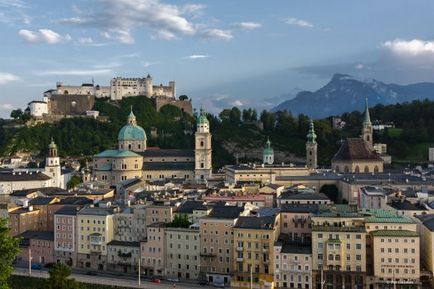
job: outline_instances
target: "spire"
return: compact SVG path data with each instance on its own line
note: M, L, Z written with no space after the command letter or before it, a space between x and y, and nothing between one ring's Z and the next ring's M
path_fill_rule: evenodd
M49 149L57 149L57 146L54 141L53 137L52 136L51 141L49 145Z
M133 112L132 105L130 108L130 114L128 116L128 123L134 125L136 125L137 121L136 123L136 118Z
M269 137L267 137L266 148L270 148L271 147L271 143L269 139Z
M368 103L368 99L366 96L365 101L365 107L364 120L363 124L368 124L370 125L371 123L369 109Z
M315 133L314 127L314 123L312 118L310 118L309 129L307 136L307 142L310 143L316 143L316 139L317 137Z
M203 105L202 107L201 105L200 112L198 119L198 124L209 124L209 122L206 116L206 112L204 108L203 109Z

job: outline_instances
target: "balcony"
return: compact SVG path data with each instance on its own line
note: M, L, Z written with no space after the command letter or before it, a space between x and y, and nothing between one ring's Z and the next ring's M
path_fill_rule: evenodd
M243 251L244 248L242 247L237 247L236 250L239 251Z
M237 257L236 260L238 262L243 262L243 258L241 257Z
M96 245L101 246L102 244L102 238L101 234L100 234L95 233L90 235L90 244L92 245Z
M199 254L201 255L199 256L204 257L216 257L216 254L214 253L206 253L204 252Z

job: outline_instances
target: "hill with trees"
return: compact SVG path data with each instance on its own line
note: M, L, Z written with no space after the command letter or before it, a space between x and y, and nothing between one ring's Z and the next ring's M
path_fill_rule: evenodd
M46 123L29 126L15 127L0 121L0 154L4 156L13 154L20 151L31 151L43 157L45 153L52 136L58 145L60 156L89 157L105 149L116 147L118 130L125 124L132 105L139 124L146 130L149 146L157 146L163 148L175 148L192 149L194 145L195 118L170 105L165 106L157 113L151 99L138 96L123 99L117 103L104 98L97 100L94 109L110 119L107 123L88 118L76 118L64 119L57 123L51 124ZM218 116L210 114L208 116L213 137L213 166L218 169L225 164L234 164L236 155L241 162L257 161L262 159L262 150L267 139L270 138L278 162L304 162L306 135L310 118L302 114L296 116L287 111L270 112L265 110L259 113L253 109L241 110L234 107L222 111ZM371 119L383 122L394 122L395 128L386 129L374 135L376 142L384 142L396 161L403 163L410 162L418 163L427 161L427 147L434 142L434 102L425 100L393 105L377 105L371 109ZM319 166L328 166L342 139L359 136L363 117L362 113L355 111L350 113L344 113L341 117L346 124L343 129L333 129L331 117L320 119L314 121L319 147Z

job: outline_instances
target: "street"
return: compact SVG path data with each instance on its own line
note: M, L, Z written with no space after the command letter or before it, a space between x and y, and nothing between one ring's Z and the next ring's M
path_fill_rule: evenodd
M98 276L90 276L82 274L73 273L70 278L74 278L77 282L86 283L103 285L107 285L131 288L154 289L154 288L169 289L178 288L176 289L203 288L210 288L210 287L192 283L172 283L165 281L159 284L151 283L149 279L142 279L140 287L138 284L138 280L132 280L130 276L125 279L121 277ZM39 270L32 270L32 277L46 278L50 277L47 271ZM28 276L28 269L22 268L15 268L13 275Z

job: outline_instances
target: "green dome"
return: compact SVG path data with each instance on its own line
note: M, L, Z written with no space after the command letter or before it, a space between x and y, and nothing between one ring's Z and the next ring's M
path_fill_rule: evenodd
M198 118L198 124L209 124L209 122L206 116L205 110L201 106L200 113L200 114Z
M269 139L267 139L266 146L265 146L263 154L269 156L269 155L273 155L274 153L274 151L272 147L271 148L271 143Z
M132 124L126 124L119 132L118 137L118 141L123 141L127 140L134 141L142 141L147 139L145 131L142 127Z
M52 137L51 142L49 145L49 149L57 149L57 145L54 143L54 139Z

